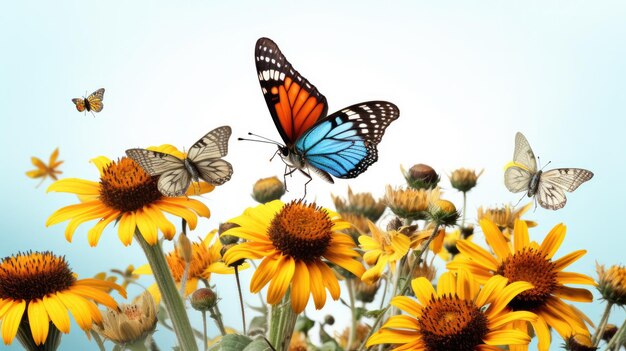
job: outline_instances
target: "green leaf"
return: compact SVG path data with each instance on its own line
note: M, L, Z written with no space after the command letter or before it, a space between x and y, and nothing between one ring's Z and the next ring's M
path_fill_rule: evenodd
M272 351L272 349L265 339L256 339L250 343L245 347L243 351Z
M256 316L250 321L248 330L250 331L251 335L256 333L259 332L258 334L262 334L264 335L268 328L267 323L267 318L264 317L266 316Z
M297 319L294 330L297 331L303 332L304 334L308 334L308 332L315 324L315 322L304 315L300 315Z
M223 336L219 343L219 348L216 350L225 351L241 351L245 349L252 341L252 339L246 336L237 334L230 334Z

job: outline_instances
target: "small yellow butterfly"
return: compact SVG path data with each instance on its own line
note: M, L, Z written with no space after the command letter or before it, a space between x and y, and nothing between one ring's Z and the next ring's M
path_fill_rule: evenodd
M106 89L102 88L97 90L87 97L85 98L75 98L71 101L76 105L76 109L80 112L91 112L93 116L93 112L98 112L102 111L103 107L103 103L102 101L105 90Z

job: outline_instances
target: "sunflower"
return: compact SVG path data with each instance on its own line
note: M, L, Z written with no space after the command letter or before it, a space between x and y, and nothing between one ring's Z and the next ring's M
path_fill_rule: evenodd
M45 224L49 226L70 220L65 232L66 239L71 242L74 232L79 225L85 222L98 219L98 223L88 231L88 241L91 246L96 246L104 228L112 222L118 221L118 235L124 245L130 245L137 228L145 240L151 245L157 244L159 229L168 240L176 234L175 226L165 217L164 212L180 217L186 220L190 228L195 229L197 222L197 216L210 217L209 209L202 202L186 197L164 197L157 188L158 177L152 177L130 158L123 157L116 162L102 156L92 160L100 172L100 182L72 178L62 179L49 186L48 191L75 193L79 196L81 203L61 208L52 214ZM158 148L151 148L157 151L165 152L179 156L170 145L164 145ZM204 193L214 190L213 185L201 181L199 192ZM190 187L189 192L196 194L198 188Z
M393 273L395 271L396 263L407 254L410 246L410 240L407 236L396 231L392 231L386 232L379 229L375 224L368 220L369 229L373 236L362 235L358 238L361 247L365 252L363 259L368 265L372 266L361 276L361 280L369 284L378 282L388 264Z
M37 346L43 344L51 333L58 331L70 333L70 312L80 328L86 331L90 330L93 323L102 323L102 318L95 302L118 310L118 305L107 292L111 289L117 290L122 296L126 296L125 290L119 285L99 279L84 279L78 280L63 257L57 256L50 252L27 252L7 257L0 261L0 320L2 320L2 336L5 344L11 344L20 328L20 338L24 335L23 328L29 329L32 340Z
M211 273L224 274L234 274L234 268L226 266L222 259L221 255L222 243L215 238L217 231L215 230L207 234L204 239L199 242L194 242L191 247L191 254L185 287L185 296L191 295L198 287L199 281L209 282ZM180 250L174 250L166 255L166 260L171 273L178 288L180 289L186 265L186 261L182 256ZM158 303L161 299L161 294L156 284L147 288ZM152 274L152 268L147 264L136 269L132 274ZM239 267L240 270L248 267L247 263L244 267Z
M365 268L354 258L359 256L355 250L355 245L351 237L338 231L348 228L350 224L344 221L335 213L312 204L307 204L301 201L294 201L284 205L279 199L265 204L246 209L242 215L228 221L240 225L223 233L248 240L231 248L224 254L224 261L228 264L244 259L263 259L251 278L250 289L255 294L269 283L267 302L273 305L278 304L291 286L291 305L294 312L299 313L303 311L311 294L317 310L325 305L327 288L334 300L340 298L340 289L337 277L326 261L341 267L360 278Z
M52 153L49 159L49 163L45 164L42 160L36 157L31 157L31 162L37 169L26 172L27 176L34 179L41 178L41 182L36 186L38 187L49 177L56 181L57 179L57 175L63 173L57 169L64 161L57 161L59 150L57 147Z
M461 240L456 245L465 258L448 263L447 268L454 270L461 268L470 270L479 282L484 283L492 276L502 275L511 282L524 281L532 283L534 288L524 292L517 296L507 304L512 311L531 311L538 315L538 322L534 325L541 344L549 344L550 335L546 325L553 327L564 339L576 333L589 335L588 329L576 310L561 299L583 302L592 302L593 296L589 290L564 286L567 284L580 284L595 285L593 278L579 273L563 272L564 269L585 254L586 250L578 250L556 260L552 259L564 239L566 228L563 224L556 225L549 233L541 244L530 241L526 222L517 219L515 224L513 245L511 248L497 225L489 220L483 219L480 223L486 240L494 254L467 240ZM525 328L524 324L518 327Z
M367 346L378 344L400 344L393 350L456 351L477 351L498 350L497 345L527 345L531 340L528 334L511 327L511 321L533 321L538 318L532 313L525 311L512 312L505 307L517 294L532 288L531 283L519 282L507 284L507 279L500 276L491 277L482 289L469 271L461 269L457 274L446 272L439 279L436 291L430 281L422 277L412 280L411 284L417 300L404 296L396 296L391 301L391 305L405 311L408 315L391 316L381 328L367 340Z

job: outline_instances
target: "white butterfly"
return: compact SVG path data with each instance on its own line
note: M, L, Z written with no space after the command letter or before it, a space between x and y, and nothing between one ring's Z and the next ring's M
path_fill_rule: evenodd
M197 183L201 179L214 185L221 185L229 180L233 172L231 164L221 158L228 153L228 140L231 135L231 127L223 126L210 131L190 147L185 160L169 154L139 148L126 150L126 154L136 162L148 173L152 176L160 176L157 185L160 192L167 196L182 196L190 186L192 180Z
M525 136L518 131L515 141L515 149L513 159L505 168L504 181L508 190L514 193L523 191L527 191L528 197L536 196L535 198L543 208L555 210L564 207L567 201L564 191L572 192L577 189L580 185L593 177L593 173L585 169L573 168L563 168L553 169L545 172L538 170L535 156Z

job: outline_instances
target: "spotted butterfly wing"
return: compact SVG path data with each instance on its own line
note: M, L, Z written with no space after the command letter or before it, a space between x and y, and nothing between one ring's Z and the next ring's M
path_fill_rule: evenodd
M186 159L182 159L166 153L144 149L132 149L126 150L126 154L136 162L148 173L152 176L160 176L157 185L160 192L167 196L180 196L186 193L192 181L198 182L198 178L215 185L221 185L230 179L233 172L232 164L220 158L226 156L228 149L228 140L231 134L231 129L228 125L214 129L206 134L189 149Z
M308 80L299 74L287 60L278 47L271 39L261 38L256 42L255 59L258 76L264 97L273 120L283 140L287 146L292 146L301 135L308 130L320 119L326 116L328 109L326 99Z
M75 105L76 109L80 112L101 112L103 108L103 98L105 90L106 89L102 88L97 90L85 98L75 98L71 100Z
M399 117L399 110L395 105L384 101L365 102L351 106L327 116L327 102L325 97L289 63L278 47L271 39L262 38L257 41L255 49L255 59L258 76L264 97L273 120L286 146L280 150L284 161L289 167L302 170L307 169L313 171L332 184L332 177L345 178L354 178L363 172L378 159L376 146L380 141L386 128L391 122Z
M399 117L399 110L394 104L383 101L373 101L350 106L321 120L298 139L295 146L297 151L303 156L309 166L313 166L318 174L322 171L322 178L332 182L332 178L326 177L323 174L326 173L338 178L354 178L363 172L372 164L377 161L378 156L376 146L381 140L385 130L391 122Z

